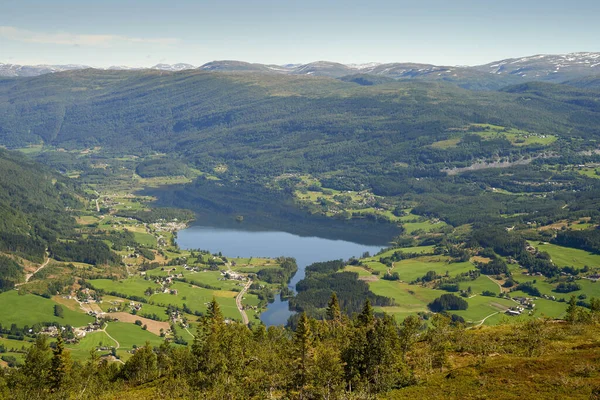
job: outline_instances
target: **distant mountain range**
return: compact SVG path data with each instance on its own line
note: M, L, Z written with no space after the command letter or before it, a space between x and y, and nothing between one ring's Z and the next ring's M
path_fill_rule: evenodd
M395 79L448 80L468 89L497 89L507 85L531 81L541 81L558 82L573 81L600 74L600 52L582 52L561 55L540 55L502 60L479 66L442 66L414 63L392 63L344 64L326 61L320 61L304 64L271 65L231 60L213 61L198 67L190 64L181 63L175 64L158 64L149 68L122 66L114 66L99 69L116 70L159 70L173 72L195 69L222 72L244 72L322 76L337 78L363 74ZM21 65L0 63L0 76L9 77L28 77L64 71L93 68L89 66L73 64L65 65ZM363 82L373 82L368 79Z

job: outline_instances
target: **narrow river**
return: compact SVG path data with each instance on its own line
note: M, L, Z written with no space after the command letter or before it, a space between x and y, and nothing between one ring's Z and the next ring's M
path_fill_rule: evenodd
M294 257L298 265L298 272L294 275L289 284L290 288L295 289L296 283L305 277L305 267L315 262L339 259L348 259L353 256L360 257L365 251L375 255L385 244L378 246L362 244L360 234L356 238L356 243L351 241L302 236L282 231L267 231L245 230L244 224L240 224L238 228L221 228L195 225L179 232L177 242L182 249L199 249L208 250L213 253L220 252L229 257L268 257L273 258L281 256ZM292 313L289 309L288 301L281 301L278 295L274 303L269 304L268 309L261 314L261 321L268 326L285 324Z

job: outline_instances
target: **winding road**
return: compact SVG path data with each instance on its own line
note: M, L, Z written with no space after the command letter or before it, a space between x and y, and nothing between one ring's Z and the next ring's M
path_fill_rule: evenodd
M249 321L248 317L244 309L243 308L242 302L243 296L247 291L251 285L252 284L252 280L250 278L244 287L239 293L236 297L236 304L239 311L242 317L243 324L248 325Z
M484 322L489 318L500 313L501 312L495 312L491 314L482 319L478 325L475 325L475 327L477 327L483 325Z
M111 339L116 343L116 345L115 349L119 349L120 347L120 343L106 331L106 325L102 330L98 330L102 332L103 332ZM116 360L122 364L124 364L124 362L119 358L115 358Z
M502 292L503 294L504 290L501 284L497 281L492 278L488 275L483 275L485 276L493 282L499 287L500 291L501 294Z
M32 273L26 275L26 277L25 282L15 284L15 288L29 282L32 276L33 276L41 270L47 266L50 260L48 251L46 248L46 259L43 264L42 264Z

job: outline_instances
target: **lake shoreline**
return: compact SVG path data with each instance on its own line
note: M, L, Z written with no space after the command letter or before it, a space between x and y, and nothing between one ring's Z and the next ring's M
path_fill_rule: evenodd
M183 249L195 249L202 248L213 253L220 252L229 257L257 257L276 258L282 256L295 258L298 266L297 272L292 276L287 284L289 288L295 291L296 284L305 277L305 268L312 263L340 259L346 260L352 257L359 257L365 252L376 253L387 246L387 244L376 246L341 240L326 239L317 236L305 237L283 231L264 231L244 230L244 224L239 224L238 229L231 229L200 225L196 223L186 229L180 231L177 237L177 245ZM266 310L260 314L260 320L268 326L275 325L285 325L288 319L294 312L289 309L289 300L282 300L278 293L275 301L268 304Z

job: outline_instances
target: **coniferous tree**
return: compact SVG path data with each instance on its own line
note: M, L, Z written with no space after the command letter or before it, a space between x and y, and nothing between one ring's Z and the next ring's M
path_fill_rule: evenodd
M61 334L59 334L57 338L56 346L53 352L53 356L51 360L51 367L49 379L50 381L50 388L52 392L57 392L61 390L66 383L67 378L68 378L71 366L70 352L64 348L64 342Z
M27 397L35 398L37 396L39 397L45 391L49 375L51 364L52 353L49 346L47 336L43 335L39 335L36 339L35 344L31 347L27 353L22 371L25 378L23 383L25 386L25 391L28 395Z
M565 320L571 323L573 323L577 322L578 316L578 308L576 298L575 296L571 296L569 303L568 302L569 305L566 310L566 315Z
M309 321L305 313L302 313L299 320L294 337L293 348L293 352L295 372L294 386L299 392L299 397L304 399L304 393L307 387L309 370L313 349L313 340Z
M227 365L226 348L229 344L224 336L227 328L219 305L215 298L208 304L206 314L200 318L195 339L192 345L192 353L195 359L197 379L194 383L201 386L208 387L214 386L220 377L227 369Z
M448 357L447 353L450 347L451 339L450 318L440 314L435 314L432 319L432 325L426 336L426 340L429 346L431 355L431 368L439 368L441 371L448 363Z
M372 324L373 323L375 319L373 310L369 299L366 299L362 310L358 317L358 324L364 327Z
M326 311L327 319L333 321L339 321L341 318L341 312L336 292L333 292Z
M339 350L335 346L330 343L319 343L314 349L312 360L312 366L309 374L310 376L312 398L329 399L337 398L343 389L343 373L344 371Z
M123 376L128 380L136 384L141 384L153 380L158 376L157 357L149 343L146 342L145 346L138 348L134 354L125 364L123 368Z
M401 328L399 337L400 349L401 349L403 358L405 358L407 353L411 350L415 342L416 342L418 333L422 325L420 320L418 316L412 315L407 316L402 323L402 328Z

